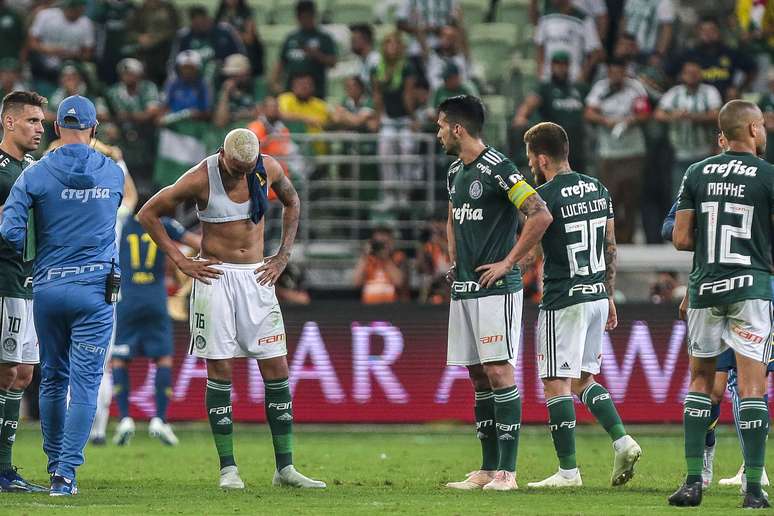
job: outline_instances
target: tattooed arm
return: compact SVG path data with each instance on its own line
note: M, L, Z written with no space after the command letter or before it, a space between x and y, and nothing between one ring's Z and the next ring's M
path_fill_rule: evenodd
M263 285L273 285L284 270L287 265L295 239L299 222L300 212L300 201L297 193L290 180L286 177L280 164L273 158L265 156L264 161L271 187L283 205L283 219L281 244L279 249L275 255L265 259L264 264L255 271L258 276L257 281Z
M609 302L609 311L605 329L610 331L616 328L618 323L617 316L617 312L614 300L616 272L617 272L617 248L615 234L614 218L608 218L605 234L604 253L606 272L604 283Z

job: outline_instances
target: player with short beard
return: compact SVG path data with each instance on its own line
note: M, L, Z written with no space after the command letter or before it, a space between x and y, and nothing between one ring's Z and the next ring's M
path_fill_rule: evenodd
M483 143L481 136L485 116L482 102L474 96L464 95L448 98L439 107L437 136L446 153L459 158L450 165L447 183L449 195L447 230L451 263L452 297L450 305L447 364L467 367L475 392L475 414L477 434L481 442L483 459L481 467L462 481L448 483L447 487L466 490L479 489L505 491L517 489L515 474L521 416L521 398L513 377L520 336L523 295L521 273L516 266L539 241L552 219L541 198L519 173L514 164L501 153ZM517 229L520 213L527 217L517 241Z
M39 361L39 353L32 312L32 262L27 262L0 238L0 355L0 492L37 492L48 490L28 482L19 475L12 463L12 450L18 426L21 400L24 391L32 379L34 367ZM0 146L0 207L6 202L12 186L21 173L34 159L27 153L37 149L44 131L43 124L46 99L34 92L14 91L4 97L1 112L3 136Z

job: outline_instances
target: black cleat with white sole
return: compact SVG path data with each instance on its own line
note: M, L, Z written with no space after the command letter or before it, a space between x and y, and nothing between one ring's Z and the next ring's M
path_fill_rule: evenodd
M757 509L770 508L771 506L768 500L764 495L756 496L748 492L745 496L743 503L742 508Z
M668 498L669 505L683 507L691 507L700 506L702 499L702 483L700 480L699 482L685 483L674 493Z

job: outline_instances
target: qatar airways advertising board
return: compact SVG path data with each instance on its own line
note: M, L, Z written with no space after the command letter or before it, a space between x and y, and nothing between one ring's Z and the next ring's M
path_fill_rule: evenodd
M308 307L291 307L284 310L288 342L288 359L296 422L339 423L411 423L473 420L473 394L465 368L445 365L448 312L446 307L408 305L364 306L354 303L318 302ZM688 386L688 362L685 342L686 324L676 319L677 308L670 305L623 305L619 307L619 327L604 337L602 371L598 378L610 391L625 422L681 422L682 402ZM183 323L175 325L175 360L169 420L206 420L204 401L206 370L204 361L188 355L188 329ZM524 423L543 423L547 420L544 399L535 363L536 307L527 306L523 314L522 339L514 375L522 395ZM255 360L238 360L234 370L233 410L236 421L264 422L263 383ZM133 416L146 419L153 415L153 389L154 365L141 358L131 364ZM590 420L590 414L578 404L578 420ZM730 420L730 410L725 410L723 420Z

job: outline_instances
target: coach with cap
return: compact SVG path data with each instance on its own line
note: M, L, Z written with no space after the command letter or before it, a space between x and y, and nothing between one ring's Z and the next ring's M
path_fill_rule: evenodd
M5 205L0 234L16 251L33 260L33 313L40 346L41 364L40 409L44 451L48 457L52 496L67 496L77 493L75 477L76 468L84 462L83 451L95 413L97 396L113 325L114 303L117 293L118 261L115 240L116 213L123 195L124 175L116 163L90 147L89 143L95 135L97 123L95 105L83 96L70 96L59 104L54 128L63 145L26 169L15 183ZM28 227L29 213L34 215L34 222ZM69 406L66 399L69 387Z

